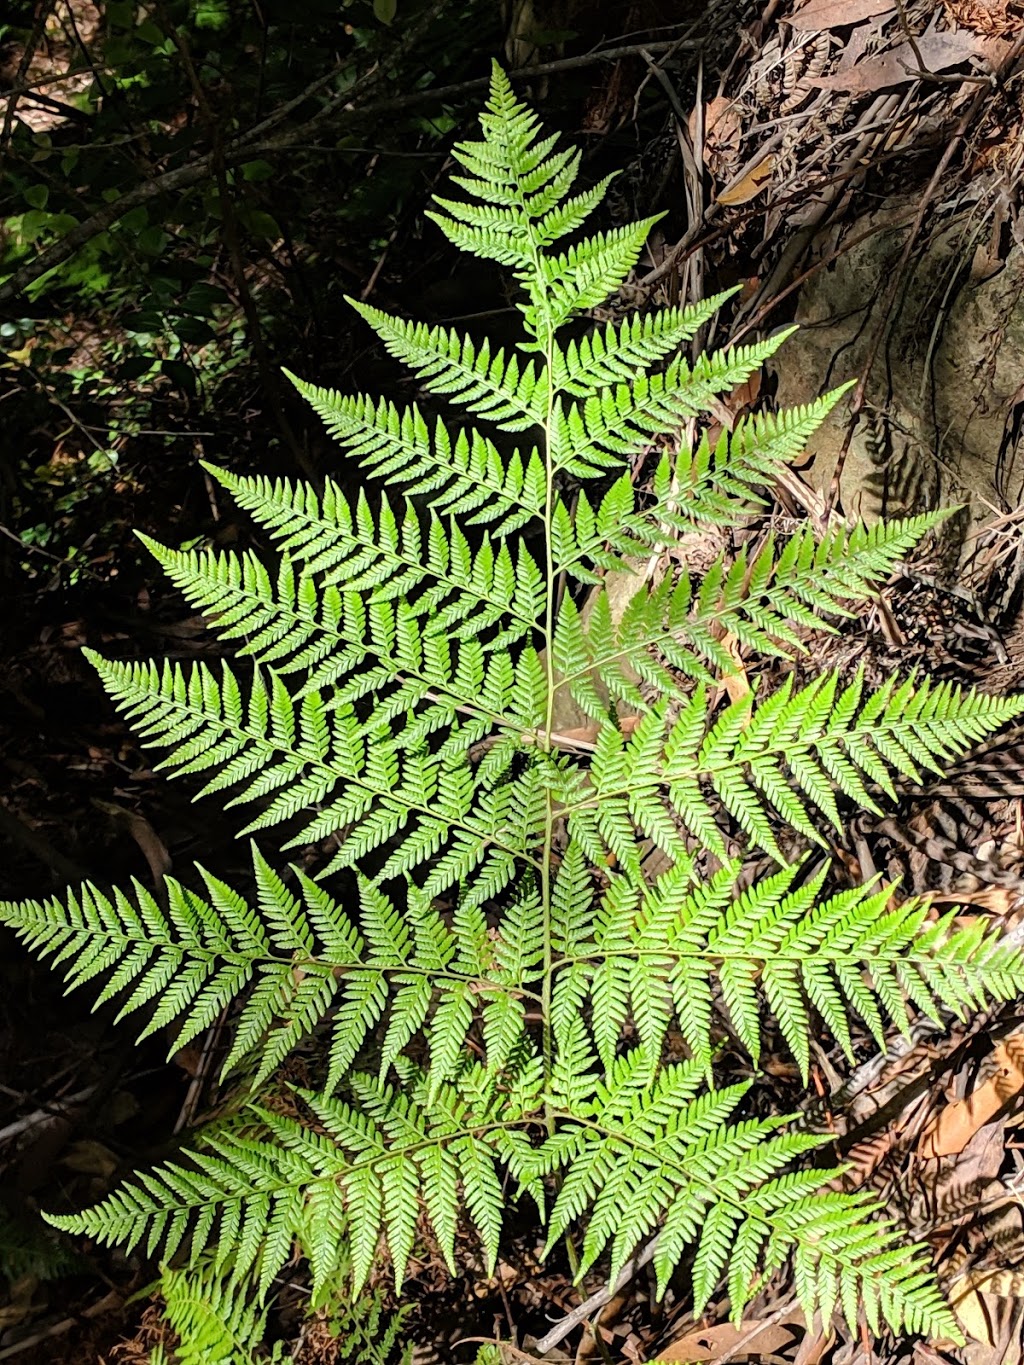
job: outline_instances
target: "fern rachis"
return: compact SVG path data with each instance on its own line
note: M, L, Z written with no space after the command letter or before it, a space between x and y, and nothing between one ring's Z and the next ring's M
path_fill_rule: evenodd
M774 470L798 453L838 394L661 459L643 496L625 471L653 442L755 371L781 339L685 362L675 354L724 300L651 314L563 343L561 326L614 291L638 259L649 223L556 247L598 205L603 187L571 197L578 159L555 150L496 70L480 141L457 146L462 189L481 202L441 200L433 218L457 245L514 270L527 338L515 353L359 306L361 315L425 388L521 442L511 454L473 426L454 435L413 409L297 384L340 443L391 489L378 499L210 470L278 544L276 574L256 556L151 548L186 597L245 658L215 670L93 659L109 692L177 774L206 774L205 790L254 807L249 832L294 821L289 847L330 840L333 852L316 877L280 869L253 847L254 901L201 869L202 891L168 880L166 910L144 888L0 907L0 915L36 951L63 963L71 986L106 977L98 998L149 1011L145 1032L176 1023L180 1047L235 1001L233 1042L223 1068L253 1091L242 1112L199 1135L194 1152L122 1187L92 1210L51 1220L67 1230L204 1264L267 1293L297 1243L321 1292L344 1258L359 1289L385 1249L401 1281L422 1218L453 1271L459 1222L471 1225L494 1266L507 1190L546 1211L551 1242L581 1230L580 1276L600 1261L612 1276L655 1230L661 1290L691 1245L693 1310L700 1312L723 1277L737 1316L757 1279L789 1259L804 1311L865 1313L870 1325L956 1333L918 1249L906 1250L866 1196L820 1193L835 1171L800 1167L800 1158L828 1139L745 1111L745 1086L710 1086L722 1017L756 1066L769 1013L805 1076L813 1018L850 1054L854 1017L880 1040L888 1019L905 1029L912 1009L965 1011L1022 989L1024 963L983 928L961 930L876 886L828 894L825 869L784 860L779 827L822 844L818 820L840 824L842 801L877 807L896 779L936 768L1024 709L1021 702L908 679L870 694L836 674L718 706L711 684L730 666L725 633L749 650L782 657L800 648L802 630L864 598L937 518L793 537L637 588L616 620L603 576L692 528L747 516ZM322 1083L275 1105L266 1089L290 1052L314 1031L324 1035ZM743 891L727 845L746 842L780 865ZM592 719L592 740L580 746L558 731L564 697ZM667 870L647 878L642 853L656 845ZM668 1031L679 1034L689 1059L666 1062ZM357 868L354 894L335 874Z

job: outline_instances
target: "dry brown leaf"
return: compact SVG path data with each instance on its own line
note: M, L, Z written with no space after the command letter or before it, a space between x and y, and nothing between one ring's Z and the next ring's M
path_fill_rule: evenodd
M985 35L1007 37L1024 29L1024 5L1018 0L943 0L947 15L958 24Z
M963 1151L972 1137L1002 1109L1009 1100L1024 1090L1024 1038L1018 1035L1000 1041L993 1050L993 1059L997 1070L968 1096L947 1105L931 1122L921 1137L918 1153L922 1158L929 1159L956 1154Z
M793 27L802 31L819 30L850 26L876 16L894 11L891 0L804 0L804 4L788 18Z
M741 127L738 114L735 110L735 101L719 94L703 106L703 136L705 144L705 159L707 161L708 143L714 140L720 140L722 134L731 135L733 128L739 134ZM687 127L691 144L696 142L698 133L697 118L697 106L691 109L687 122Z
M967 890L955 893L930 893L930 904L937 905L974 906L988 911L997 916L1008 916L1017 907L1020 900L1020 893L1016 888L1007 886L990 886L974 890ZM977 917L963 915L962 919L965 927Z
M848 1168L831 1182L829 1188L840 1190L854 1190L866 1184L895 1146L898 1136L894 1129L888 1128L850 1147L845 1157L845 1162Z
M995 1347L1000 1336L999 1323L1002 1316L997 1306L987 1304L982 1296L1017 1299L1024 1297L1024 1269L981 1268L969 1271L952 1286L949 1297L950 1304L968 1336L990 1347Z
M966 1335L976 1341L995 1348L995 1335L993 1318L984 1305L977 1291L969 1287L965 1288L962 1294L957 1294L958 1285L953 1291L954 1295L950 1300L950 1304Z
M997 1120L981 1128L971 1139L962 1152L927 1165L918 1162L911 1170L908 1187L912 1192L909 1207L909 1218L917 1226L949 1227L1006 1192L997 1179L1006 1151L1004 1123Z
M752 407L759 397L762 379L762 372L758 369L742 384L733 389L727 396L720 400L734 420L746 410Z
M775 163L775 154L769 153L751 169L728 185L717 197L717 202L726 206L740 205L754 199L768 184L773 174Z
M674 1362L693 1365L716 1360L726 1352L732 1350L750 1335L750 1352L739 1352L739 1359L745 1354L761 1356L780 1352L792 1343L793 1331L780 1324L765 1325L762 1329L759 1320L745 1320L738 1326L727 1323L704 1329L694 1329L676 1341L655 1358L657 1362Z
M742 134L742 124L735 100L721 96L717 96L703 107L703 128L702 151L704 162L715 179L722 180L731 172L735 165ZM691 144L695 146L697 139L697 107L689 114L688 127Z
M705 399L705 405L711 415L716 419L707 429L708 445L715 450L724 430L732 432L739 416L745 411L753 406L759 396L761 384L761 372L757 371L750 378L727 395L718 397L714 396Z
M734 663L734 671L723 675L721 681L731 702L735 703L750 695L751 687L740 652L739 642L734 634L728 632L723 638L721 643Z
M968 62L973 58L984 58L992 70L996 68L1010 46L1006 41L961 29L922 35L916 42L917 53L908 43L902 43L887 51L827 76L808 78L808 83L823 89L839 90L863 94L870 93L916 80L920 57L926 72L937 73Z

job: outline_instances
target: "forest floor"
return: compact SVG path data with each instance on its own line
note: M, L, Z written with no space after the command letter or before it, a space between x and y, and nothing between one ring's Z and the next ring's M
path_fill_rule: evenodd
M752 536L795 521L963 504L965 512L837 636L810 639L809 667L832 662L882 680L897 665L1005 691L1024 682L1024 471L1015 459L1024 413L1024 226L1019 199L1024 155L1024 14L1014 0L775 0L724 29L713 72L678 52L673 64L634 54L603 66L564 121L587 135L588 163L601 170L627 160L619 211L627 218L673 201L675 216L653 236L649 258L613 311L696 298L739 282L739 303L713 344L750 337L797 319L810 324L788 363L722 404L722 425L759 406L808 401L828 377L859 384L809 464L789 472ZM494 1276L469 1270L456 1282L425 1253L412 1269L406 1329L418 1363L472 1359L471 1340L515 1337L524 1361L547 1336L549 1361L749 1361L849 1365L862 1356L999 1365L1024 1359L1024 1017L1015 1005L939 1027L924 1020L880 1054L865 1035L852 1072L822 1048L813 1064L815 1118L834 1132L850 1186L874 1189L911 1238L928 1242L970 1344L869 1342L809 1326L772 1281L733 1327L720 1300L694 1325L682 1299L658 1305L644 1266L584 1315L566 1264L538 1264L535 1227L522 1227ZM5 627L0 648L0 836L3 898L38 897L80 880L154 882L198 856L228 881L245 879L246 856L228 816L158 776L80 658L83 644L187 661L213 654L204 626L142 560L131 537L138 528L170 543L239 544L250 534L199 476L141 437L115 475L66 514L76 555L38 545L4 524ZM138 1046L109 1010L94 1014L18 950L0 960L1 1254L8 1281L0 1302L0 1361L142 1364L163 1332L145 1294L153 1273L138 1259L78 1250L40 1234L39 1208L80 1206L105 1194L120 1173L166 1156L181 1133L217 1108L215 1035L166 1058L169 1037ZM904 890L1017 929L1024 911L1024 742L1016 732L905 799L884 821L854 820L832 850L847 879L900 878ZM509 311L493 277L455 274L451 258L422 245L420 203L400 224L363 284L377 301L432 320ZM225 378L223 394L239 401L218 431L182 429L206 454L258 468L260 431L270 426L250 374ZM66 492L67 467L80 468L71 424L49 412L31 433L41 474L34 511ZM276 1302L274 1331L296 1345L295 1365L343 1365L329 1332L303 1322L299 1282ZM336 353L316 382L378 389L387 363L339 330ZM792 1065L770 1054L761 1061L781 1113L807 1103ZM538 81L541 107L565 96Z

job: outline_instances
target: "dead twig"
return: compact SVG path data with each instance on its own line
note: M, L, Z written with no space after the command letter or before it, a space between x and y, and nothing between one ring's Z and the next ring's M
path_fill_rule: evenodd
M614 1283L606 1286L592 1295L568 1314L537 1342L537 1351L542 1356L549 1352L577 1327L610 1302L637 1274L646 1265L654 1258L658 1240L657 1236L650 1240L621 1270Z
M50 1119L67 1117L69 1110L91 1098L97 1090L97 1085L89 1085L80 1091L40 1107L3 1127L0 1131L0 1143L6 1142Z
M769 1328L778 1325L792 1313L797 1304L796 1296L791 1296L766 1318L759 1321L736 1340L732 1346L715 1358L715 1365L723 1365L739 1356L747 1353L749 1345L760 1335Z
M19 98L17 87L24 79L43 36L54 5L54 0L47 0L46 4L41 5L31 32L22 52L15 79L16 90L8 101L0 137L0 165L10 141Z

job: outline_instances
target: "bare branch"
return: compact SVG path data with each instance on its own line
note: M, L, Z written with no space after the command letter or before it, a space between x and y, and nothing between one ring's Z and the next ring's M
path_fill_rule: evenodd
M324 88L338 74L337 69L315 81L301 93L223 149L223 164L231 166L286 151L307 137L311 129L330 119L348 122L460 96L486 86L486 77L366 103L361 102L386 75L387 68L377 65L330 99L314 116L268 140L266 134ZM179 194L214 174L216 157L212 151L134 187L112 203L103 206L17 270L0 285L0 304L7 303L51 270L63 264L92 239L108 229L135 208L161 196ZM546 63L509 73L512 80L526 80L650 52L699 48L699 39L612 47ZM415 40L440 6L435 6L408 33L389 59L388 66Z

